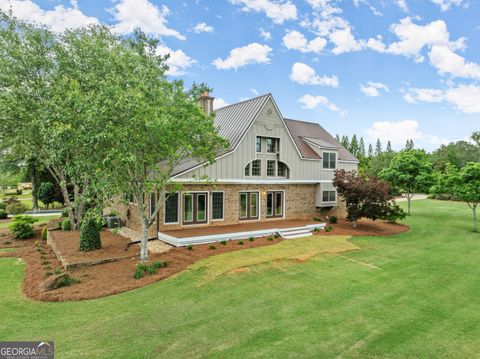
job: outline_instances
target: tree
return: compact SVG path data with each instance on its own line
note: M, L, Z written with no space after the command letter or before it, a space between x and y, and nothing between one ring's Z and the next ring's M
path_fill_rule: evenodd
M50 182L42 182L39 186L37 192L38 199L40 199L45 205L48 210L49 205L53 203L55 199L55 189L54 185Z
M430 162L428 162L425 152L417 150L404 150L395 155L390 164L389 167L383 169L379 174L380 178L384 179L400 190L405 196L408 202L408 214L411 215L411 199L416 191L417 192L428 191L432 183L432 179L431 175L432 171L432 166Z
M94 211L88 211L83 220L80 227L80 233L79 250L87 252L89 251L96 250L101 248L101 241L98 220L98 214Z
M333 183L337 190L340 196L344 199L347 211L347 218L355 228L360 218L368 218L373 220L380 219L388 219L393 222L399 219L404 218L405 214L396 204L393 200L393 196L390 193L390 185L386 182L380 180L376 177L363 176L359 176L353 171L345 171L344 169L335 171L335 175Z
M360 157L364 157L366 156L366 152L365 145L363 137L361 137L359 143L359 147L358 156Z
M413 150L414 148L414 144L412 139L408 139L406 142L405 149L405 150L409 151L407 150Z
M472 211L473 219L473 231L478 232L477 221L477 217L476 213L477 207L480 202L480 162L470 162L460 170L459 174L452 179L453 185L453 193L459 198L466 202Z
M348 137L349 136L344 135L343 137L342 135L341 143L344 148L349 149L350 147L350 143Z
M352 137L350 144L349 150L356 158L358 155L359 149L359 145L356 134L355 133Z
M368 157L370 158L374 156L374 154L372 144L369 144L368 151Z
M453 142L446 145L442 145L432 153L432 162L435 169L444 172L448 163L452 164L458 169L460 169L466 165L469 161L480 161L480 147L466 141L456 141L458 142Z
M392 141L388 140L386 150L386 152L393 152L391 142Z
M341 143L339 142L341 141L340 138L339 134L336 134L335 138L337 142Z
M382 145L380 139L377 139L375 151L375 154L376 156L382 153Z
M472 133L471 138L476 144L479 148L480 146L480 131L475 131L477 132Z

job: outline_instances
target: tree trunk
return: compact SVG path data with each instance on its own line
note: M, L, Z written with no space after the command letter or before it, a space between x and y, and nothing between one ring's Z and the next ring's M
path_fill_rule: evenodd
M477 223L477 218L476 214L477 204L475 204L472 206L473 218L473 232L478 232Z
M148 261L148 229L149 227L145 220L142 220L142 227L141 240L140 253L140 257L141 261L145 262Z
M31 166L32 166L31 170L32 170L31 180L32 184L32 196L33 210L35 211L39 209L37 192L38 188L37 187L37 175L36 166L34 162L32 162Z
M408 209L407 211L408 215L411 215L411 199L413 196L413 194L407 193L407 205Z

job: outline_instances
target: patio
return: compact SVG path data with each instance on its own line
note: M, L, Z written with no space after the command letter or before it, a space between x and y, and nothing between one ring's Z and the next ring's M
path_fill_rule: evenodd
M252 222L230 225L193 228L186 228L177 230L163 231L158 233L159 239L172 245L177 246L184 246L198 244L212 243L227 240L235 240L246 239L252 236L256 238L270 236L278 233L284 238L289 239L311 235L314 228L322 229L325 227L325 223L303 220L277 220L279 221L261 222Z

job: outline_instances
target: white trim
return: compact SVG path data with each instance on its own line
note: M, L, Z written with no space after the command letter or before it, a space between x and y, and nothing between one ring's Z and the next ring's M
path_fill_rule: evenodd
M164 192L163 195L163 204L164 202L163 209L164 207L163 216L163 220L162 225L170 225L179 224L180 222L180 209L179 211L181 199L180 196L180 192L178 191L174 192L168 192L178 194L177 201L177 222L166 222L166 218L165 220L166 214L166 205L165 207L166 197Z
M211 222L225 221L225 191L221 190L212 190L210 193L211 199L210 210L211 216L210 214ZM215 193L221 193L223 194L222 199L222 218L217 219L213 219L213 194Z
M334 180L290 180L283 177L277 177L276 176L277 180L267 179L263 179L259 177L254 177L250 179L218 179L214 181L215 185L220 183L225 184L259 184L257 185L266 184L307 184L328 183L332 183ZM177 183L211 183L212 181L202 179L194 178L184 178L172 180L172 182ZM273 176L269 178L274 178Z
M328 146L321 146L303 137L302 138L302 139L310 145L310 144L316 147L321 149L334 150L338 152L341 148L340 147Z
M338 152L328 151L322 151L322 169L325 170L329 171L336 170L338 167L338 161L337 163L338 156ZM324 165L324 160L325 158L324 153L335 154L335 168L325 168ZM329 161L330 163L330 160Z

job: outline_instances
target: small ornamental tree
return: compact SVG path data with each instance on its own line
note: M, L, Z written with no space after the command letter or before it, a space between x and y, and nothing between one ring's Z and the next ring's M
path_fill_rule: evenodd
M38 188L37 191L37 198L42 201L45 205L48 210L49 206L49 205L53 203L55 198L56 193L54 185L50 182L42 182Z
M79 250L86 252L96 250L101 248L101 244L100 233L96 214L90 211L84 217L80 227L80 241Z
M383 169L379 174L380 178L387 181L393 186L402 192L408 200L408 213L410 216L411 210L411 199L415 192L420 192L427 191L432 183L432 166L430 162L428 162L425 152L417 150L408 150L397 153L390 163L389 167Z
M336 188L339 195L344 199L347 212L347 218L355 228L359 218L368 218L373 220L380 219L386 219L392 222L404 218L405 214L393 201L393 197L390 193L390 185L386 182L382 181L375 177L359 176L354 171L336 170L333 183Z

